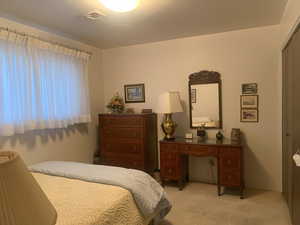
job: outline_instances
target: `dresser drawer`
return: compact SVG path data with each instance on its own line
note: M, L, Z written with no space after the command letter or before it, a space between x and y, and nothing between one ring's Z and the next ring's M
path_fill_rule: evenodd
M112 139L113 140L108 140L104 141L103 146L101 147L103 147L102 151L106 153L105 154L110 153L121 154L125 154L138 155L142 153L142 144L138 143L139 142L121 141L122 140L115 141Z
M220 184L226 186L241 186L241 173L238 171L233 171L229 172L225 171L222 171L221 175L220 173Z
M105 165L119 166L129 168L140 169L148 173L153 173L153 171L159 167L157 164L158 153L157 146L157 118L156 114L107 114L98 114L99 124L99 155Z
M108 156L104 156L102 161L104 165L114 166L128 168L138 169L142 170L144 169L144 165L143 161L139 160L135 158L127 157L120 157Z
M123 127L108 127L104 129L103 130L103 137L106 138L115 138L113 139L122 138L134 139L138 140L142 138L143 136L143 129L141 128L129 127L131 128Z
M109 127L143 127L143 120L141 117L129 116L117 116L119 117L113 116L108 116L100 118L100 123L104 128Z

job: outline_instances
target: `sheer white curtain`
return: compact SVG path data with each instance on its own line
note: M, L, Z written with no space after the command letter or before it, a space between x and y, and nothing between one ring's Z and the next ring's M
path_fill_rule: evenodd
M76 123L85 123L90 121L90 115L87 77L89 54L46 42L30 37L2 30L0 32L0 136L9 136L18 133L23 133L27 130L54 128L63 128Z

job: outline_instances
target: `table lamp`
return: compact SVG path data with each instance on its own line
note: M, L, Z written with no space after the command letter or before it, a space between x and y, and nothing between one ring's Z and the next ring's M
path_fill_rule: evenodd
M25 164L16 152L0 152L0 225L52 225L56 224L57 214L55 209L46 196L33 176L28 170Z
M165 134L165 139L169 140L174 139L174 133L177 126L177 125L172 119L172 113L184 112L181 104L179 92L167 92L160 95L158 101L157 113L160 113L165 114L164 120L161 125L162 129Z

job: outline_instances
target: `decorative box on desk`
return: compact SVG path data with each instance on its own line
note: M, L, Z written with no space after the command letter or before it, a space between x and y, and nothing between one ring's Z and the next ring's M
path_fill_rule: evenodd
M233 143L229 140L225 139L223 141L211 140L206 140L201 142L196 139L189 140L182 138L177 138L174 140L164 140L160 141L160 158L161 178L163 182L169 180L174 180L178 182L180 191L181 189L182 191L184 183L188 181L188 155L203 157L211 156L217 158L218 163L218 179L217 183L218 189L218 194L221 195L221 187L239 187L241 199L243 196L244 185L243 168L243 149L241 144L237 143Z
M157 117L153 112L148 114L100 114L99 117L100 154L101 164L142 170L151 174L157 169Z

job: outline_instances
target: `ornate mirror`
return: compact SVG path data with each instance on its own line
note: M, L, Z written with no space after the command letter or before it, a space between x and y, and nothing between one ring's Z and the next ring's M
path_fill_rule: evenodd
M221 82L220 73L212 71L203 71L191 74L189 77L189 94L190 116L190 127L193 128L204 127L207 129L217 129L222 128L222 115L221 92Z

